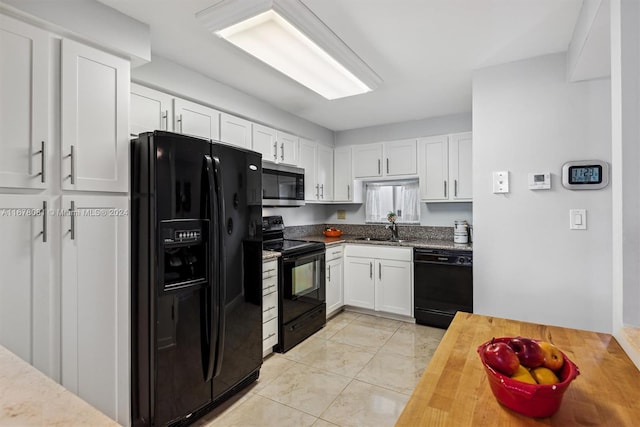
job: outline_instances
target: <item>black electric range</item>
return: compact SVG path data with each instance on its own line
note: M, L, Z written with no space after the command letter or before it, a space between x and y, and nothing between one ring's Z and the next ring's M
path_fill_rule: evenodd
M263 249L280 252L282 256L278 258L279 278L279 341L274 350L280 352L286 352L305 339L322 328L326 323L325 247L324 243L290 239L284 239L284 223L281 216L263 217Z

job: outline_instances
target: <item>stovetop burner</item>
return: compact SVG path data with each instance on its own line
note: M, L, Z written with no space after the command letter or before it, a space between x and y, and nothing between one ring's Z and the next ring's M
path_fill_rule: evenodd
M320 242L313 242L301 240L289 239L284 239L284 224L281 216L268 216L263 218L263 249L267 250L280 252L286 255L297 253L303 253L321 250L325 248L324 244Z

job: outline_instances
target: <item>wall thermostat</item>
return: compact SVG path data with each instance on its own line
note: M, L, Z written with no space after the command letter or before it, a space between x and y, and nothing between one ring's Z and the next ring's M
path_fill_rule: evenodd
M596 160L589 160L585 161L571 161L564 164L562 170L562 183L564 187L573 190L581 190L600 189L607 186L609 179L609 170L608 163Z
M528 188L531 190L543 190L551 188L551 174L548 172L544 173L528 173Z

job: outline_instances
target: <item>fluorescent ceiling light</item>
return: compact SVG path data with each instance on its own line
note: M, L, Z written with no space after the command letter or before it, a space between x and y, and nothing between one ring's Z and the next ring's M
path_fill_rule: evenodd
M203 21L209 30L303 85L330 100L369 92L376 87L380 80L352 51L311 12L301 2L289 0L281 3L276 0L263 2L262 9L267 8L264 12L254 7L250 10L231 13L228 9L236 3L242 6L242 2L222 1L225 10L216 5L196 15L199 20ZM369 79L366 83L335 58L336 56ZM311 34L324 45L324 49L296 27L307 27L306 33ZM219 19L224 14L234 17L236 22L229 23L227 18ZM326 50L333 50L333 56ZM290 21L296 22L297 26L293 25Z

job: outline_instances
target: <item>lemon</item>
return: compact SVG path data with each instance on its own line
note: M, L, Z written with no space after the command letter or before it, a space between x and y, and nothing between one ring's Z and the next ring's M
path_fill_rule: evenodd
M517 370L516 371L511 377L511 379L531 384L536 384L536 381L531 374L524 366L520 365L519 365Z
M535 380L539 384L555 384L560 382L558 378L554 372L550 369L545 367L539 367L532 369L531 374Z

